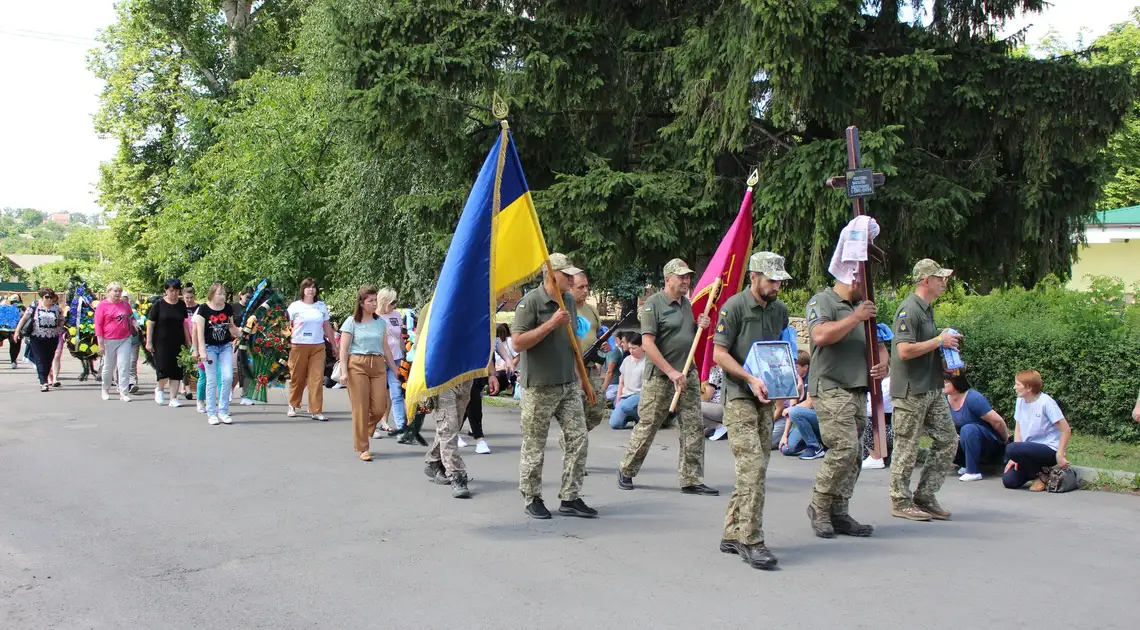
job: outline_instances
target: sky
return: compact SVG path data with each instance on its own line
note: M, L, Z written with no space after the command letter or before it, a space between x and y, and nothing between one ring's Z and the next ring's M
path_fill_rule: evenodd
M99 138L93 129L92 118L97 109L102 83L87 70L86 57L99 29L115 21L113 0L54 0L47 2L29 2L25 0L0 0L0 112L0 207L31 207L50 212L72 211L99 213L95 188L99 175L99 163L113 158L117 146L113 140ZM1031 24L1026 41L1032 44L1054 29L1066 43L1076 43L1082 28L1087 30L1086 43L1109 30L1111 25L1127 20L1132 7L1140 5L1140 0L1056 0L1043 14L1020 17L1007 26L1006 34Z

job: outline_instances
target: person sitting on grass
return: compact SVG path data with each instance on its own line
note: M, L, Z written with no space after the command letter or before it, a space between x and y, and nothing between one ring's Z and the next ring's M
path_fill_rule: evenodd
M1023 370L1015 376L1015 391L1018 397L1015 413L1015 440L1006 446L1005 455L1007 462L1003 476L1003 483L1006 488L1017 489L1032 479L1031 491L1038 492L1045 490L1050 469L1054 466L1068 467L1069 463L1065 455L1071 434L1071 429L1060 408L1051 396L1042 392L1043 382L1040 374L1034 370Z
M984 395L972 388L964 375L946 372L944 376L944 391L959 437L958 449L954 462L959 468L960 481L967 482L982 480L980 465L1000 462L1008 439L1008 430L1005 420L993 408Z

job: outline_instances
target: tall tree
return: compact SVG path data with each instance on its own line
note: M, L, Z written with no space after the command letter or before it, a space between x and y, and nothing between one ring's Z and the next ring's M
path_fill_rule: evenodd
M1140 100L1133 102L1121 129L1111 137L1106 150L1109 171L1112 177L1104 187L1104 194L1099 205L1103 210L1140 205ZM1109 33L1099 38L1092 44L1092 64L1123 65L1129 68L1134 80L1140 80L1140 6L1132 10L1129 21L1114 26Z

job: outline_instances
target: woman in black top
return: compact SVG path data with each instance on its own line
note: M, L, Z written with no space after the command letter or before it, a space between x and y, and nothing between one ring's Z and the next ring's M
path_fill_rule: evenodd
M191 343L186 323L188 312L185 303L180 299L181 283L176 279L171 279L164 284L164 296L153 303L147 315L146 338L146 349L153 354L158 384L155 390L155 402L160 405L164 404L163 392L169 381L170 393L169 407L181 407L177 398L184 372L178 362L178 356L183 347L190 347Z

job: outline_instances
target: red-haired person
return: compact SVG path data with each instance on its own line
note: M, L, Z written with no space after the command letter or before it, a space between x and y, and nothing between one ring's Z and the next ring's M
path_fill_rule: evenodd
M1048 476L1046 469L1055 466L1068 467L1069 463L1065 456L1071 433L1071 429L1061 410L1053 398L1042 391L1043 382L1040 374L1034 370L1024 370L1017 373L1015 380L1015 391L1018 397L1014 416L1016 421L1014 441L1006 446L1005 455L1007 462L1003 476L1004 486L1011 489L1021 488L1026 482L1033 480L1030 490L1038 492L1045 490Z

